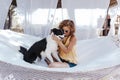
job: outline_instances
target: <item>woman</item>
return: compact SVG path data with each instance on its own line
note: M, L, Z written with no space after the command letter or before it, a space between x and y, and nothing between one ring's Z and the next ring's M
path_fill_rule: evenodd
M60 28L64 30L64 32L65 36L63 40L58 39L55 35L52 36L54 40L58 43L59 51L58 49L59 55L60 57L62 62L56 62L49 64L49 67L52 68L62 68L69 67L73 67L77 65L77 59L75 50L76 40L76 36L74 35L75 31L75 25L73 21L71 20L64 20L60 23L59 28Z

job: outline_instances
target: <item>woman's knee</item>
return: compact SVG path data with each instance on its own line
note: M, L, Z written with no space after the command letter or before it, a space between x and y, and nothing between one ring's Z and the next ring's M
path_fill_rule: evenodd
M56 65L55 63L52 63L48 65L49 68L53 68L57 66Z
M69 65L67 63L63 63L55 62L56 63L52 63L47 66L50 68L66 68L67 67L68 69Z

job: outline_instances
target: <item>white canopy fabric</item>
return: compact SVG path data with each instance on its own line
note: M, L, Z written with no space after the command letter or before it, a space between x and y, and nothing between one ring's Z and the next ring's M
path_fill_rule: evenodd
M24 33L33 35L43 37L47 36L50 31L51 28L57 26L61 20L66 19L70 19L74 20L74 21L76 25L76 33L77 37L79 40L93 38L98 37L97 29L102 27L105 17L107 13L108 12L106 12L109 5L109 0L90 0L92 1L86 0L62 0L62 9L56 9L58 0L23 0L17 0L17 11L19 15L19 19L20 19L18 24L20 24L20 26L24 28ZM10 5L12 0L8 0L8 1L1 0L0 3L0 17L1 22L0 25L1 29L3 29L5 21L7 15L7 11ZM15 22L14 20L13 22ZM4 4L6 5L3 5Z
M69 1L71 0L62 0L63 8L64 9L65 7L68 11L69 18L74 20L76 23L77 28L75 29L77 29L76 33L77 37L79 40L84 39L86 39L98 37L97 29L98 31L98 29L102 29L105 18L107 13L107 9L109 5L109 1L111 0L89 0L91 1L85 0L77 0L71 1L73 0Z
M31 0L25 0L23 4L23 0L17 0L18 8L17 6L18 10L18 13L23 17L23 21L21 25L23 27L26 34L30 34L32 35L44 37L44 36L48 35L49 31L51 27L50 23L48 19L49 19L51 13L51 9L54 9L53 14L57 5L57 0L33 0L35 1Z
M13 0L5 0L7 1L3 0L0 0L0 29L3 29L4 27L5 21L7 17L8 11L9 8L12 1Z
M111 17L111 26L110 31L108 35L111 36L115 35L115 27L117 16L118 15L120 15L120 0L117 0L118 4L118 5L115 6L110 8L109 11L109 13ZM120 30L119 28L118 35L120 35ZM118 19L119 23L120 24L120 21ZM120 27L120 25L118 26Z

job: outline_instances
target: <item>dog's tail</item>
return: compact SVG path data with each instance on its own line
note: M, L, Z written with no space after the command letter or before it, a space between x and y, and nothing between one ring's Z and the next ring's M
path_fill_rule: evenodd
M19 53L20 51L24 56L26 54L27 50L27 49L21 46L20 47Z

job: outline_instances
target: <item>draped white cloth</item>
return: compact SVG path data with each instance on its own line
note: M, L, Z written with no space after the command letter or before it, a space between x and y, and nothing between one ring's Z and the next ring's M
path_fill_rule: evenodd
M0 0L0 29L3 29L4 27L5 21L7 18L8 10L10 5L12 1L13 0Z
M18 12L23 18L22 27L24 28L25 32L25 33L37 36L45 37L44 36L48 35L49 31L51 27L49 20L48 20L51 15L50 16L51 12L50 13L51 9L54 9L53 14L57 5L57 0L33 0L35 1L31 0L25 0L23 4L23 0L17 0L18 7L16 8L18 8Z
M112 36L115 35L115 26L117 18L117 15L120 15L120 0L117 0L118 4L119 5L112 6L114 7L109 8L109 13L111 17L111 26L110 31L108 35L108 36ZM118 35L120 35L120 30L119 28ZM120 21L118 19L119 25L120 23ZM120 27L120 25L118 26Z
M106 14L108 13L106 12L109 4L109 0L89 0L91 1L85 0L73 0L75 1L69 0L62 0L63 8L66 8L68 11L69 18L72 19L76 22L77 30L76 34L79 40L80 39L85 39L98 37L98 33L97 30L102 28Z
M84 39L86 39L98 37L97 29L101 28L102 26L107 12L106 11L108 7L109 3L109 0L90 0L92 1L86 0L62 0L62 9L56 9L57 5L57 0L23 0L17 0L17 10L19 15L20 21L20 26L24 28L24 32L27 34L29 34L37 36L43 37L47 36L50 31L50 29L58 24L61 20L66 19L71 19L75 21L76 27L76 33L77 37L79 40ZM7 13L7 9L9 8L11 1L12 0L6 0L8 1L1 0L0 3L1 5L0 10L0 19L2 22L0 23L0 27L3 28L4 24ZM6 5L3 5L4 4Z

